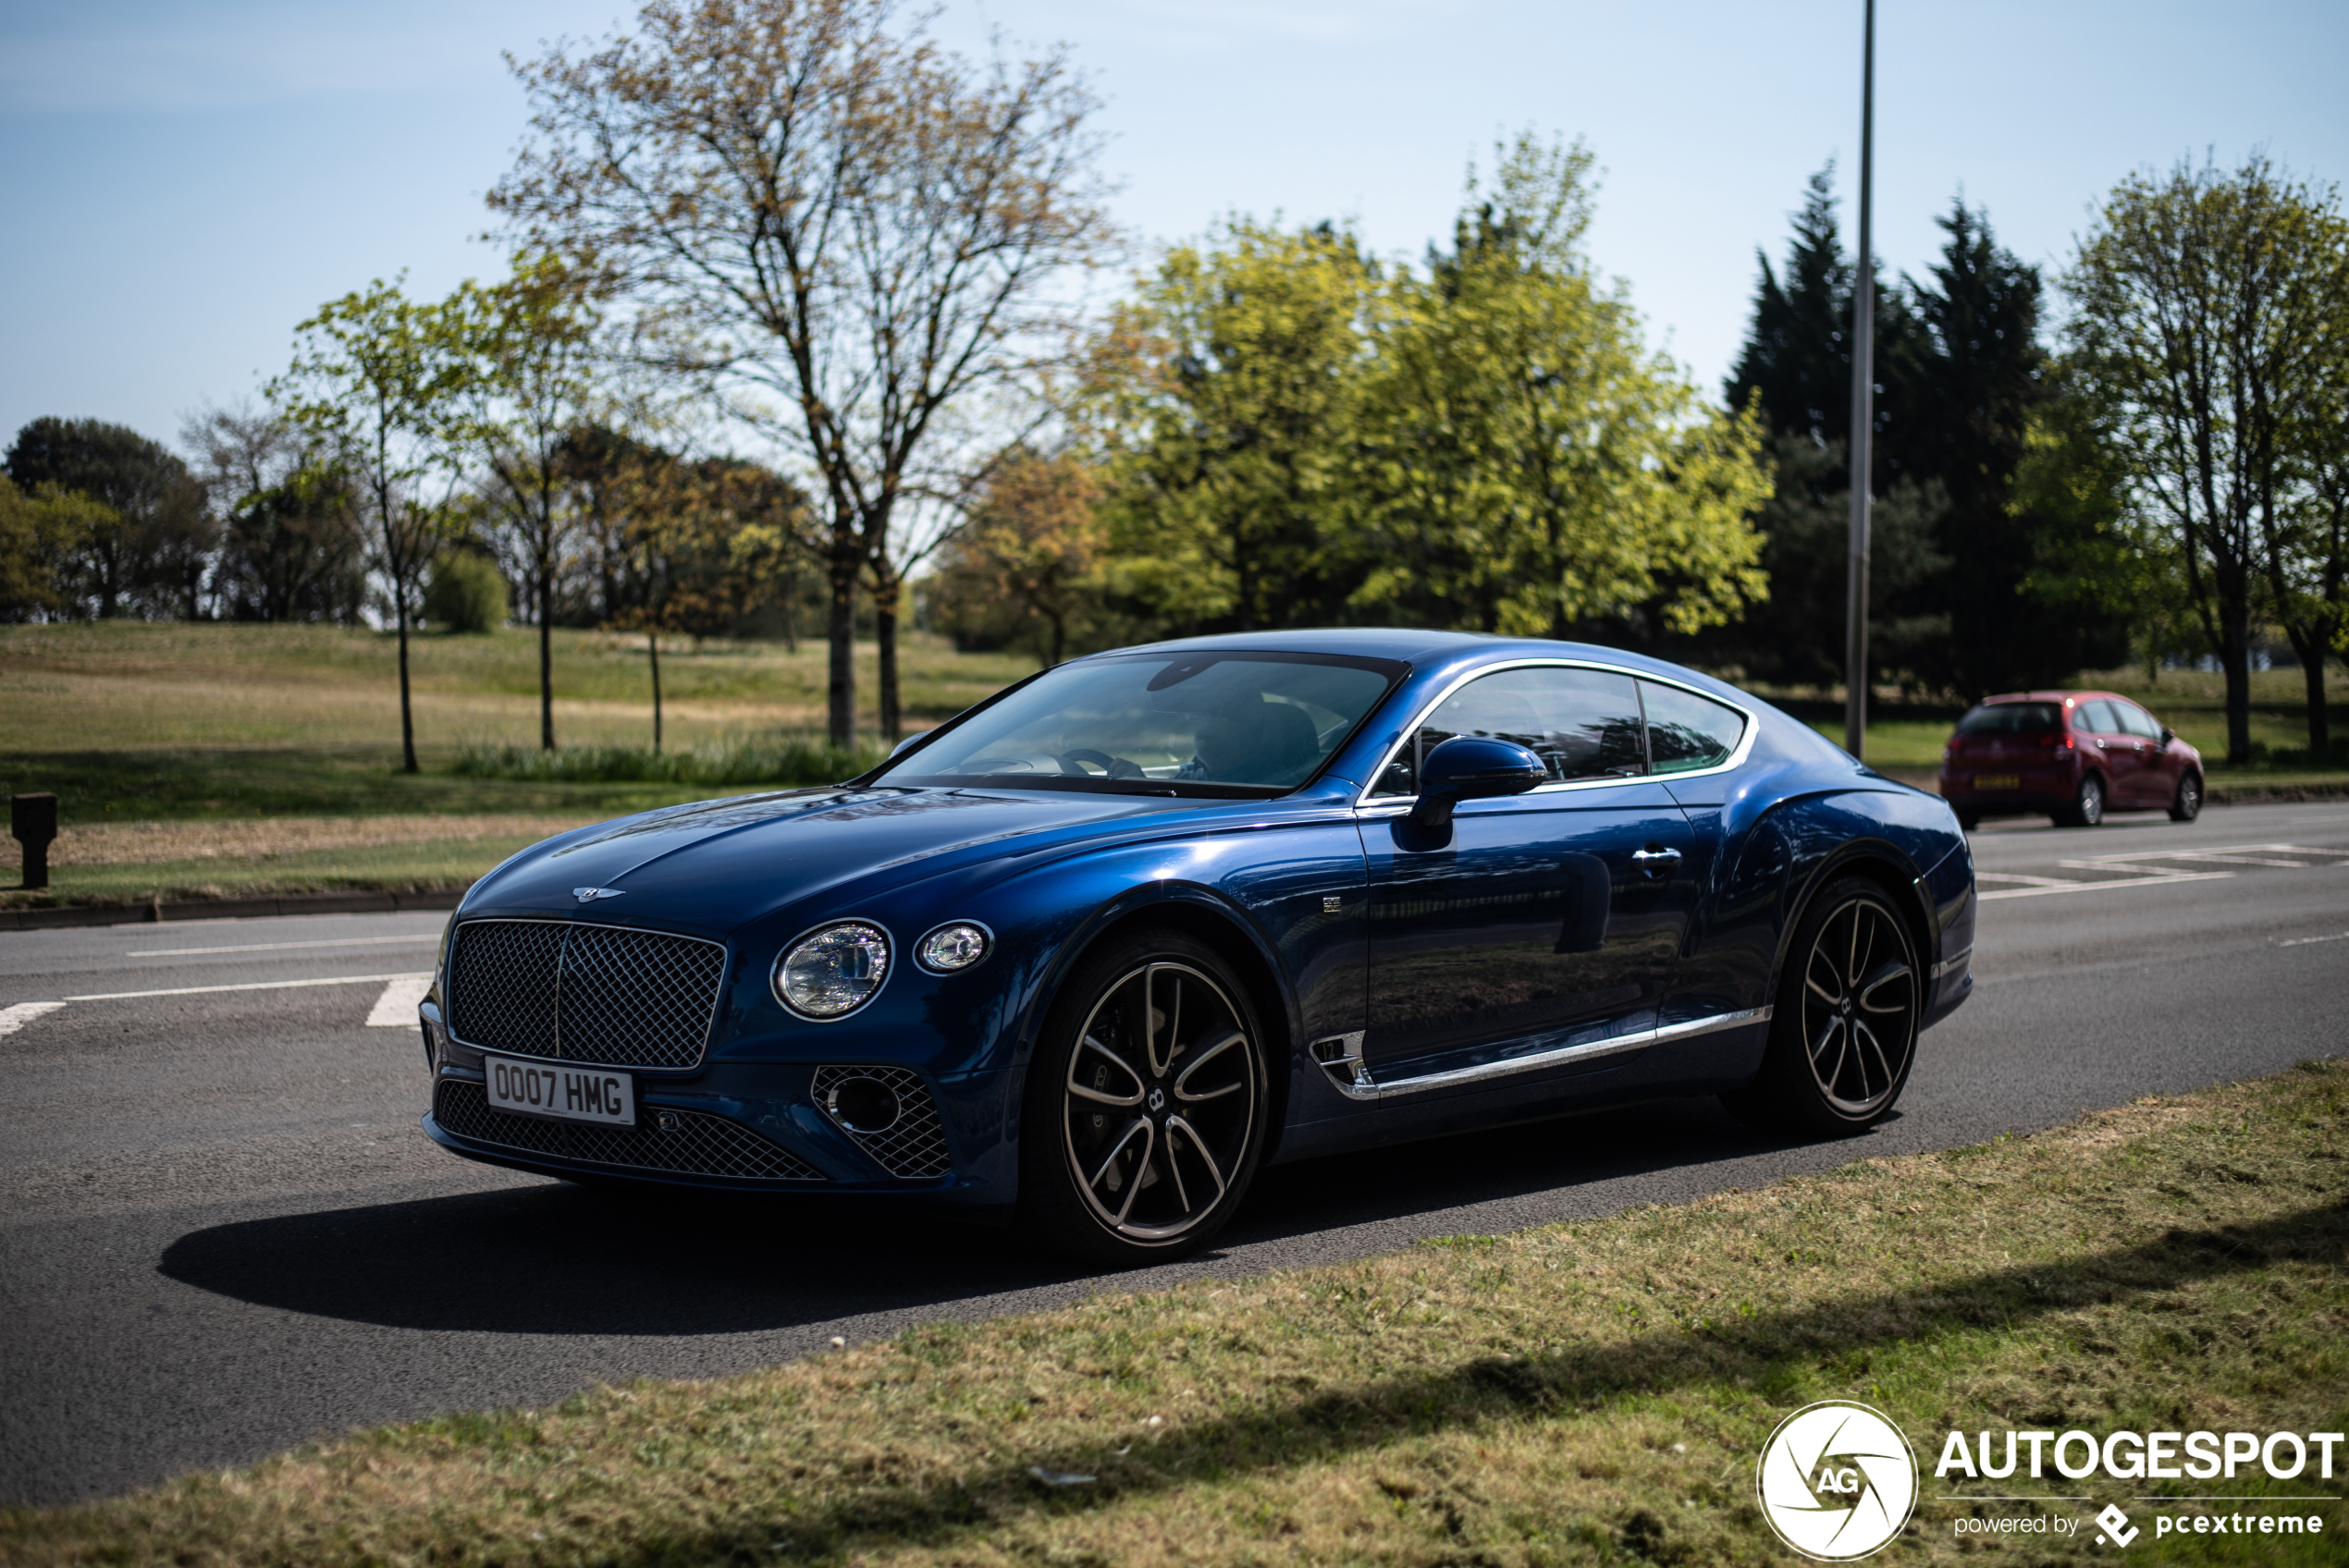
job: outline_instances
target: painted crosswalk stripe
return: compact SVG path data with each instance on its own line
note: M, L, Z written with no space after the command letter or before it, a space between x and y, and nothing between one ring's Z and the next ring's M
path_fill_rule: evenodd
M366 1027L415 1027L418 1023L418 1007L432 985L432 974L406 976L390 982L380 995L365 1022Z
M311 979L169 988L68 997L65 1001L78 1002L156 997L287 989L357 984L379 984L398 981L430 980L428 972L423 974L374 974L328 977Z
M63 1001L36 1001L16 1004L0 1009L0 1037L16 1033L32 1019L60 1009L66 1005Z

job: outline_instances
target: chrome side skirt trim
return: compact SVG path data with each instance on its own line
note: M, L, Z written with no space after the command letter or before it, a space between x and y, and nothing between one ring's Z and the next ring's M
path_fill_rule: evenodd
M1311 1053L1329 1073L1334 1085L1352 1099L1371 1101L1452 1087L1532 1072L1571 1061L1595 1059L1643 1048L1657 1044L1771 1021L1774 1008L1766 1006L1697 1019L1508 1060L1384 1083L1375 1082L1362 1059L1363 1031L1328 1037L1312 1043Z
M1932 978L1937 981L1967 966L1970 962L1972 949L1970 945L1934 967L1932 971Z

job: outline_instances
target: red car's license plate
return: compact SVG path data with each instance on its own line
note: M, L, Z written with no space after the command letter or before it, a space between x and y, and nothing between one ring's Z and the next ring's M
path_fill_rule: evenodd
M1982 773L1974 776L1973 786L1976 790L2011 790L2020 789L2020 775L2011 773Z

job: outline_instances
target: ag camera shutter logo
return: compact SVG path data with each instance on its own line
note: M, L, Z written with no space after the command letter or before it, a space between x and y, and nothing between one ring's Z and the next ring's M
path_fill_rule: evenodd
M1757 1497L1766 1522L1785 1545L1806 1558L1826 1562L1848 1562L1874 1554L1898 1536L1912 1516L1918 1496L1918 1464L1904 1434L1879 1411L1852 1402L1826 1401L1805 1406L1782 1421L1765 1444L1757 1469Z

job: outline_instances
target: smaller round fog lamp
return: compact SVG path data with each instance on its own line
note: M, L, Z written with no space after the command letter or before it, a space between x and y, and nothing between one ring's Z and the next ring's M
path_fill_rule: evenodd
M990 946L989 935L984 928L970 923L955 923L942 926L924 937L916 949L916 960L922 966L934 972L950 974L969 968L985 957Z

